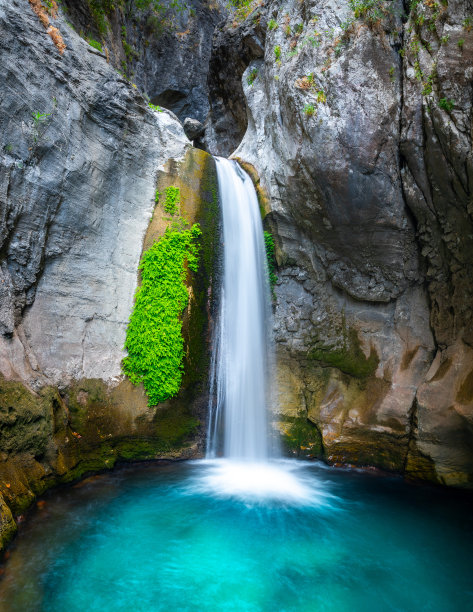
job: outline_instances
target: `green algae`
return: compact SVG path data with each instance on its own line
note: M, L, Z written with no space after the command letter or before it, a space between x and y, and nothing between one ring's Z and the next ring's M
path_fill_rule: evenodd
M344 334L342 346L331 346L317 340L309 352L309 358L319 362L324 365L334 367L347 374L359 379L365 379L371 376L375 373L379 363L379 358L375 349L371 347L369 356L367 358L362 350L356 329L350 329Z

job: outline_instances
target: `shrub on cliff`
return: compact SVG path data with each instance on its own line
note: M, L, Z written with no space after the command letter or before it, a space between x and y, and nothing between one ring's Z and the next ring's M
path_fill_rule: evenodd
M199 260L199 239L201 232L199 225L195 224L189 229L182 231L167 229L163 237L144 253L139 268L142 273L142 282L137 292L135 305L129 323L125 345L128 355L123 362L123 371L135 385L143 384L151 407L177 394L180 388L183 372L184 344L181 315L188 302L188 294L185 283L186 277L186 266L193 271L197 271Z

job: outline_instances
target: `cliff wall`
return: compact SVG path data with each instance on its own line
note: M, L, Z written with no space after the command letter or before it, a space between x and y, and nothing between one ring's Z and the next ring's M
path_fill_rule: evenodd
M10 538L16 526L11 514L18 515L34 501L35 497L54 484L73 481L87 472L112 467L117 460L190 457L200 452L205 403L202 385L206 375L207 341L206 312L211 271L215 220L215 180L212 157L192 147L174 113L153 110L135 85L107 62L107 56L78 35L63 15L41 9L26 0L1 0L0 5L1 108L0 195L1 208L0 351L0 501L2 508L0 546ZM181 214L190 222L201 222L203 262L198 275L189 275L189 300L183 331L186 344L186 375L180 396L151 408L141 387L135 387L121 374L126 330L139 280L138 266L142 252L161 236L170 221L156 195L171 185L181 190Z
M330 461L380 466L437 482L466 486L472 485L473 353L472 339L473 283L472 152L471 148L473 31L471 4L463 2L357 2L304 0L255 3L218 30L210 62L211 115L206 137L209 149L231 154L254 167L267 202L266 226L276 235L279 281L275 289L275 335L277 343L281 418L289 442L298 452L322 456Z

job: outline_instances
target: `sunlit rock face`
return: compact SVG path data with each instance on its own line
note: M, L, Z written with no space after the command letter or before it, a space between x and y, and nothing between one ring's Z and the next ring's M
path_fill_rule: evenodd
M2 305L1 373L8 378L19 376L26 380L43 377L41 382L60 383L66 376L110 379L120 374L126 325L132 305L143 238L153 210L158 169L170 158L181 158L190 145L178 121L166 113L154 113L138 92L60 18L55 21L68 48L61 56L27 2L1 2L3 111L1 175L3 204L2 235L2 285L5 294ZM45 115L35 122L34 113Z
M87 472L112 467L117 460L194 457L199 451L199 419L206 404L188 395L151 409L142 388L134 387L121 374L126 329L138 283L138 266L145 238L152 241L162 234L161 214L154 214L156 191L173 183L186 190L185 214L191 223L198 219L202 206L201 181L212 158L192 148L178 119L169 111L154 112L140 92L108 63L106 57L77 34L61 15L49 18L67 46L62 55L26 0L0 0L1 109L0 128L1 273L0 295L0 480L4 485L0 494L14 514L19 514L52 484L72 481ZM10 538L16 527L0 498L0 546ZM191 314L187 315L188 329L194 329ZM207 197L213 197L207 174ZM191 373L189 379L195 387L197 376Z
M332 461L375 465L447 484L471 486L473 470L471 373L473 366L471 347L473 232L471 209L471 87L473 76L470 70L473 36L464 6L454 2L437 10L423 2L407 16L402 2L390 2L356 18L348 3L331 0L327 2L272 2L257 8L245 20L230 19L215 38L210 65L211 116L206 136L210 149L230 153L254 166L271 203L265 223L276 235L279 278L275 291L275 334L278 356L279 409L283 412L281 426L291 447L303 454L321 455ZM307 419L318 428L308 436Z

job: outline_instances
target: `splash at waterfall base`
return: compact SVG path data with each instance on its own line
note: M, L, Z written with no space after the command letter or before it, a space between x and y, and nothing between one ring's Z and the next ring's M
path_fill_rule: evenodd
M284 612L360 612L389 610L447 612L471 609L471 502L448 491L408 485L395 477L385 478L352 470L335 470L317 462L296 462L298 477L311 490L311 503L293 504L278 500L264 503L201 489L207 466L194 462L127 466L45 498L45 504L33 514L17 538L0 585L0 607L4 612L32 611L65 612L133 610L164 612L171 610Z
M270 437L269 408L274 400L274 385L268 383L274 376L271 301L268 268L260 211L253 182L236 162L218 158L216 162L222 217L223 269L219 307L213 341L210 383L210 395L207 458L199 485L202 490L224 497L238 497L247 501L276 501L288 503L310 503L314 500L311 488L301 478L295 462L281 460L278 441Z
M250 504L270 504L277 503L294 506L308 506L318 503L323 493L317 489L316 485L304 471L304 465L294 460L275 460L259 463L221 458L197 462L202 472L195 482L195 490L207 494L222 498L238 499Z

